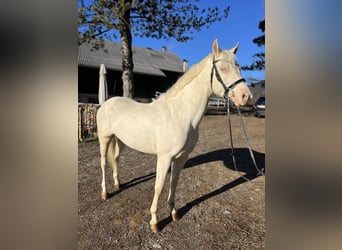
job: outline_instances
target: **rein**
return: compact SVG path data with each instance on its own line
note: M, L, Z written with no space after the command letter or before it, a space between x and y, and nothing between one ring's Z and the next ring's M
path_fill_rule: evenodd
M237 80L231 84L227 87L223 82L222 78L221 78L217 68L216 65L217 61L218 62L223 60L219 59L217 60L213 60L213 65L211 73L210 80L211 88L212 86L214 71L217 80L222 86L224 90L224 94L223 96L227 101L227 112L229 127L230 136L231 150L231 154L230 154L232 158L234 167L237 172L240 173L237 167L234 152L234 150L232 134L230 115L230 105L231 97L229 97L229 91L233 91L233 88L241 82L246 80L243 78L241 78ZM245 140L248 146L249 152L253 162L254 166L257 171L257 176L264 175L263 168L261 171L258 167L252 150L248 139L244 124L239 107L240 106L237 106L238 114L239 112L240 122L241 126L244 134ZM245 176L241 175L242 178L248 181L252 180L245 177Z
M249 152L253 162L255 168L257 172L257 176L264 175L264 169L259 169L256 163L255 157L250 145L245 128L241 113L238 105L237 108L240 119L240 124L242 128L244 135L246 143L248 146ZM229 128L230 136L231 150L231 154L230 154L232 158L234 167L236 171L240 173L237 167L234 152L233 139L232 134L230 114L230 98L227 98L227 112ZM240 174L242 178L248 181L250 181L251 180Z

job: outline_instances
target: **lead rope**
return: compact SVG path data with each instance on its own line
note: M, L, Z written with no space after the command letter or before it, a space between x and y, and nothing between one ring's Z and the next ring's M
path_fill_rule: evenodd
M248 181L252 180L245 177L246 176L241 175L240 172L237 167L234 153L234 149L233 142L231 125L230 112L230 99L228 96L227 101L227 111L229 127L230 136L231 148L231 155L233 162L234 167L236 171L240 174L241 177L242 178ZM254 166L257 171L257 176L264 175L264 172L257 167L256 161L252 150L248 139L244 124L239 107L238 105L237 108L240 119L240 122L244 135L246 143L248 146L249 152L253 162Z

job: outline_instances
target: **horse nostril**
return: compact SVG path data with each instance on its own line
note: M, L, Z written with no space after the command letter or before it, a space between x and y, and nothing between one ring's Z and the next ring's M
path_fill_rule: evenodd
M249 99L249 95L245 93L242 95L242 100L247 101Z

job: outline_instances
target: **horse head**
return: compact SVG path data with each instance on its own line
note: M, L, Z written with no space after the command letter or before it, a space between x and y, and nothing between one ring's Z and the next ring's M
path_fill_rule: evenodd
M234 47L229 50L220 50L217 39L213 42L212 49L212 59L211 84L212 90L215 95L223 97L228 98L233 101L236 106L245 105L252 96L250 91L246 84L245 79L241 77L239 64L237 62L235 55L238 49L239 43Z

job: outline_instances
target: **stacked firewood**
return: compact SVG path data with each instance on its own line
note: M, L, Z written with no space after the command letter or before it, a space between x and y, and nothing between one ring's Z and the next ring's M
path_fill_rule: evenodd
M78 105L78 141L82 141L87 138L92 138L97 137L97 133L96 116L97 111L100 106L99 104L85 103L83 103Z

